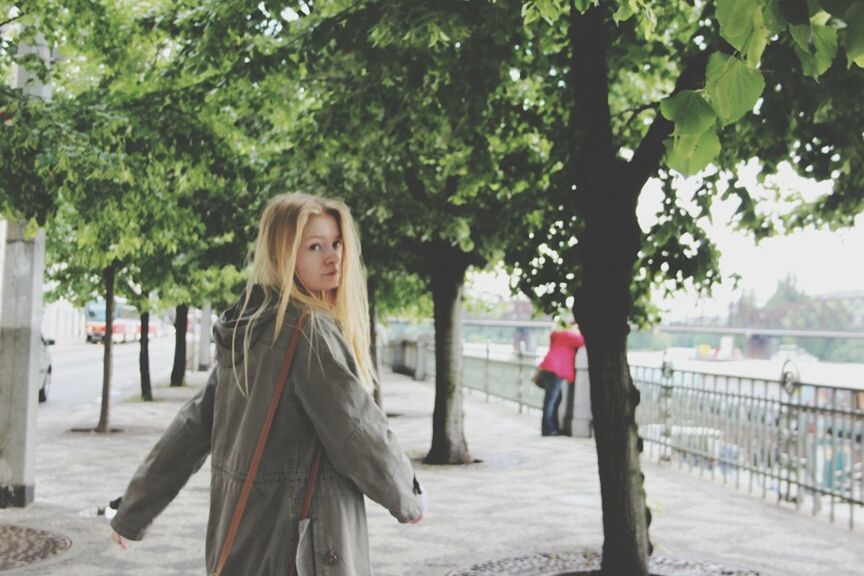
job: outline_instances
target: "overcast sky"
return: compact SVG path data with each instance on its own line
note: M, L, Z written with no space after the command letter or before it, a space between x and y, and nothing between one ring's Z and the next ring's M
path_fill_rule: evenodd
M807 229L787 236L773 237L756 244L751 236L732 230L729 224L737 206L737 199L714 204L712 223L702 222L721 252L721 272L724 278L735 272L742 277L736 291L729 280L715 289L713 298L700 300L694 294L680 293L666 302L657 302L667 309L666 321L689 317L726 315L730 302L737 300L744 290L754 291L758 303L764 303L773 293L779 281L790 274L796 278L800 290L813 295L844 291L864 291L864 215L859 215L854 227L838 231ZM509 297L506 274L488 273L472 274L467 285L470 294ZM830 183L817 183L799 178L789 170L783 171L777 182L781 189L800 191L808 200L830 192ZM659 206L662 195L656 183L649 184L640 196L639 218L644 230L650 225ZM743 182L752 190L755 185L755 171L744 170ZM766 205L781 209L783 205L769 200ZM768 197L774 193L764 192Z
M724 315L728 310L729 303L738 299L744 290L754 291L758 303L762 304L772 295L779 281L791 274L795 278L800 289L813 295L844 291L864 290L864 215L859 215L854 227L838 231L807 229L763 240L757 245L750 234L735 231L730 224L738 204L737 199L715 202L712 211L712 222L700 221L721 252L721 274L726 277L735 272L742 277L735 291L730 280L716 287L712 298L698 298L693 294L682 293L662 304L668 309L667 319L679 319L683 317ZM782 194L797 193L809 201L830 193L831 182L817 182L798 177L789 166L781 169L778 177L768 179ZM756 181L756 163L742 169L741 182L753 195L763 197L760 205L771 211L783 212L793 205L775 200L775 191L761 188ZM643 229L649 225L662 197L656 184L648 184L640 197L639 216ZM692 182L684 182L681 187L685 190Z

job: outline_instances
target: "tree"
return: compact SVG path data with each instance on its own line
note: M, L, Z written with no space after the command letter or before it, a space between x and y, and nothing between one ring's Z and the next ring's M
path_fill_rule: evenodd
M74 71L59 65L51 71L60 91L53 104L40 106L19 98L3 109L14 118L40 120L26 125L15 121L9 140L15 147L1 167L25 185L1 191L0 200L42 223L48 221L53 277L61 282L56 292L82 303L104 290L113 295L116 288L134 302L146 320L152 291L178 296L176 285L214 275L207 269L212 263L233 280L232 268L213 256L228 257L238 265L246 246L247 222L242 218L232 226L224 223L244 213L246 181L250 174L240 154L225 142L230 134L216 132L219 121L203 100L208 88L188 89L187 80L166 74L166 58L175 48L164 35L151 34L138 13L127 13L117 2L86 3L71 10L56 10L56 5L34 3L22 18L50 28L66 61L75 63ZM102 412L98 429L107 430L111 359L111 337L105 339L106 349ZM148 397L147 337L142 339L141 363L142 395ZM185 291L221 299L223 295L194 289ZM90 34L98 32L116 28L113 34ZM113 298L106 298L109 316Z
M452 2L422 3L364 2L347 9L327 11L317 16L313 10L299 61L306 73L298 83L316 103L308 129L298 133L299 144L290 151L292 162L327 183L329 189L342 190L358 216L365 243L373 257L366 260L373 272L389 267L403 268L425 280L432 295L435 326L436 389L432 445L424 462L436 464L473 463L464 435L462 407L461 332L462 287L469 266L485 266L500 253L506 216L511 208L510 199L521 191L498 188L500 159L510 150L508 142L496 136L502 85L520 28L514 5Z
M864 4L848 0L536 0L516 3L299 1L277 7L258 1L196 3L184 0L154 8L136 22L168 43L153 55L172 54L149 98L189 98L202 108L213 133L230 141L229 149L250 160L259 186L240 206L254 206L273 188L289 184L302 191L342 191L359 215L367 245L403 238L404 267L427 279L435 297L438 376L432 461L466 461L469 456L461 427L457 354L461 283L467 266L492 261L504 250L523 290L549 308L571 307L587 338L604 516L603 573L647 575L650 548L635 415L639 396L630 379L625 346L630 322L649 322L655 313L645 295L655 286L709 290L718 277L717 253L700 224L715 197L735 197L741 202L734 224L761 237L807 225L847 225L864 206L862 123ZM795 209L780 215L768 214L760 196L737 181L738 163L754 158L767 178L786 160L807 177L834 180L833 192L813 201L782 192ZM105 177L86 166L95 183L113 183L104 196L130 189L116 130L83 132L96 148L119 156ZM653 176L666 194L655 225L643 234L635 216L641 190ZM111 35L97 48L108 55L123 54L125 38ZM113 88L122 95L138 89L136 74L122 75ZM46 162L30 172L41 178L65 176ZM679 185L681 175L697 175L697 190L690 196ZM54 2L36 3L60 19ZM191 248L183 257L194 263L200 251ZM94 167L102 160L98 154L84 154Z
M547 243L545 261L532 250L512 250L510 262L521 275L520 286L551 308L569 302L586 338L591 374L591 395L601 480L604 520L603 574L647 574L650 547L639 453L641 445L634 419L639 393L632 385L625 353L629 320L647 320L650 307L632 308L655 282L673 289L689 284L708 291L717 278L716 252L697 224L715 196L735 194L741 201L737 224L761 237L774 231L752 194L734 181L738 162L757 156L767 174L788 157L806 174L824 178L837 171L832 195L804 205L782 221L790 226L811 222L849 222L849 211L861 210L860 171L852 167L860 154L861 119L839 112L838 100L860 110L846 92L862 81L862 5L853 2L757 1L676 2L661 4L638 1L550 1L525 2L526 24L537 31L527 50L543 55L528 64L540 64L540 70L525 68L547 86L543 96L562 103L548 112L548 140L554 143L560 167L549 189L560 209L546 212L533 234L555 230L559 238ZM640 193L650 176L660 178L667 196L656 226L643 236L635 216ZM685 175L700 174L701 185L692 198L696 214L683 209L672 171ZM850 121L840 130L827 130L811 121L807 113L828 99L834 105L822 115L843 115ZM836 59L839 46L845 46L846 58ZM567 263L566 275L551 269Z
M398 250L378 250L387 256L379 262L366 256L370 269L392 265L424 278L433 295L436 325L436 406L433 418L433 443L426 462L456 463L473 461L464 438L461 407L460 330L461 292L466 269L473 265L483 266L500 253L503 215L508 211L513 197L529 188L501 190L498 160L509 151L509 141L494 135L498 129L496 109L503 77L521 27L516 3L396 2L373 1L351 4L339 2L300 3L292 20L260 3L256 8L217 3L184 19L178 31L196 56L184 64L184 69L217 69L231 91L245 90L247 98L262 98L262 106L242 122L247 134L258 136L257 150L271 153L270 166L279 166L283 172L276 181L288 183L288 189L343 195L357 214L366 247L398 245ZM161 22L177 22L176 18L165 17Z

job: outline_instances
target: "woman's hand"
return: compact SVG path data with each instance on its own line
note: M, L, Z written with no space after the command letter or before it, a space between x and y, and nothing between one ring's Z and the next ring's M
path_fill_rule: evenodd
M419 524L424 518L424 514L420 513L422 514L417 518L408 522L410 524Z
M113 530L111 532L110 538L115 542L122 548L127 550L128 546L127 541L119 534Z
M426 490L420 484L415 478L415 488L420 496L421 510L420 516L408 523L410 524L419 524L423 519L428 508L428 495Z

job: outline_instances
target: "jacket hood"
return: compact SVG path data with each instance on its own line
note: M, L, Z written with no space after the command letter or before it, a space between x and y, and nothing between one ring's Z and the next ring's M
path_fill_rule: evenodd
M274 320L277 313L278 299L271 299L263 310L259 311L264 301L264 290L258 285L253 287L249 303L243 311L244 293L233 305L223 312L213 328L214 338L216 344L217 360L221 365L228 367L241 364L244 357L244 339L250 323L255 320L249 332L248 348L251 349L257 341L264 337L267 330L272 334ZM236 329L236 338L233 337Z

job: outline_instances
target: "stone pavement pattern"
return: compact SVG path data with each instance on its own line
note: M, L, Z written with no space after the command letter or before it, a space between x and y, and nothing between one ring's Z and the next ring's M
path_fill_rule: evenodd
M433 386L388 373L384 377L385 406L398 437L411 456L430 495L430 511L421 525L400 525L383 509L369 501L368 510L373 559L377 576L441 576L458 567L486 560L532 553L601 548L602 522L594 440L560 437L540 438L537 414L518 414L514 408L471 395L465 397L465 427L470 450L482 463L465 466L430 467L419 463L430 445ZM40 422L35 503L30 508L0 510L0 522L58 532L73 539L72 549L48 561L2 572L3 576L173 576L202 574L210 465L205 464L151 528L145 540L124 551L109 541L107 522L95 512L122 492L136 467L179 408L207 376L197 372L188 376L189 386L180 389L156 388L157 403L119 402L112 407L112 425L125 431L104 436L68 430L95 425L98 407L90 407ZM685 471L649 463L644 465L648 497L654 518L650 533L658 554L745 566L775 576L864 576L864 526L852 530L690 475Z

